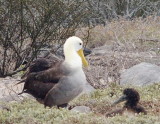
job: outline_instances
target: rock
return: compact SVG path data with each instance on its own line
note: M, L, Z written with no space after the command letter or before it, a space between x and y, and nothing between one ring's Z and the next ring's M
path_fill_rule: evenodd
M92 50L91 50L87 48L82 49L84 50L84 55L86 56L92 53Z
M18 95L18 93L22 92L24 83L18 84L16 84L20 81L18 79L10 77L6 77L8 78L0 78L0 102L8 102L21 101L25 98L32 98L31 95L27 94Z
M73 111L83 113L87 113L91 112L91 109L89 107L85 106L77 106L72 109L70 110Z
M132 67L128 69L124 72L121 75L120 84L122 85L126 84L129 84L137 86L141 86L155 83L159 83L160 81L160 66L159 66L152 64L143 62L139 64Z
M133 66L142 62L145 62L158 65L159 67L160 65L160 60L159 62L160 55L158 54L154 51L146 50L147 51L136 50L128 48L114 44L114 41L113 43L104 45L93 49L91 54L87 56L87 60L89 61L89 68L85 69L86 76L89 83L95 88L101 88L103 89L109 86L110 83L114 82L118 84L119 84L120 80L120 75L127 69L133 67Z
M21 97L15 94L14 95L12 94L10 95L5 96L2 98L0 98L0 101L3 102L8 102L17 101L21 101L23 99Z
M108 53L108 51L112 51L113 47L112 45L103 45L105 46L98 47L93 49L92 55L103 55Z
M28 94L24 93L22 95L14 94L12 94L5 96L1 98L0 97L0 102L20 102L24 100L25 98L36 99L34 97Z

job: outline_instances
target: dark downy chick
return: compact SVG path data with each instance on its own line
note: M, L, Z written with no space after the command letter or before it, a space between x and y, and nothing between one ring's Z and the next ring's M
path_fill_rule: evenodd
M129 112L130 113L138 114L140 113L147 114L147 113L143 107L138 104L140 99L140 95L139 94L135 89L131 88L128 88L123 91L123 96L122 96L111 105L113 106L121 102L126 101L125 104L122 109L115 110L106 114L107 117L111 117L117 115L117 114L122 115Z

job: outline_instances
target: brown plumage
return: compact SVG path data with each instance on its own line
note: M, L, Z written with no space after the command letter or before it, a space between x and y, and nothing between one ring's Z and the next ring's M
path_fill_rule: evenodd
M124 101L126 101L125 106L124 104L123 108L115 110L106 114L107 117L112 117L118 114L119 115L123 115L127 114L128 115L130 113L135 114L135 113L139 114L140 113L147 114L147 113L143 107L138 104L139 100L140 100L140 96L139 94L135 89L131 88L128 88L123 91L123 96L118 99L118 100L114 102L112 106Z
M65 60L64 61L54 60L54 61L47 59L43 59L43 58L35 60L31 65L28 72L27 77L25 81L23 92L28 93L34 96L37 100L42 102L45 106L47 106L51 107L55 105L59 107L63 107L67 106L68 102L75 98L77 96L83 91L83 87L86 82L86 78L84 73L82 69L82 64L86 65L87 66L88 64L84 57L82 50L82 44L83 42L77 37L73 36L68 39L67 40L64 45Z
M47 59L42 58L34 61L33 62L29 68L29 72L26 79L24 86L23 92L28 93L32 95L39 101L44 102L44 100L47 94L58 82L61 76L63 76L63 73L59 66L63 63L61 62L59 62L57 63Z

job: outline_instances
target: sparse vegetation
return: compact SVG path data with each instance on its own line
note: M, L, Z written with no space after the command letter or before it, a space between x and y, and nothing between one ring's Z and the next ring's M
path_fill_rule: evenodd
M0 62L0 77L12 76L22 70L25 70L30 64L38 55L41 49L46 47L53 46L53 43L57 43L61 46L67 37L74 35L75 30L77 29L83 20L87 15L89 13L88 10L81 9L84 3L81 1L75 1L67 2L60 0L44 0L46 1L38 0L8 0L4 1L0 1L0 57L1 61ZM21 65L23 65L24 61L27 61L27 64L21 68ZM59 48L52 50L55 52Z
M102 88L107 87L109 82L114 82L119 83L120 77L120 72L142 62L148 62L153 64L160 65L159 56L160 58L160 39L159 41L160 35L160 30L159 32L160 24L160 18L158 17L151 16L144 19L145 18L136 18L132 20L128 20L123 18L109 22L106 26L100 25L90 28L83 28L79 29L76 33L76 35L81 37L85 39L85 41L89 41L87 45L91 48L93 48L93 54L89 55L88 58L90 64L90 68L88 69L86 74L89 79L89 81L94 87L98 88ZM88 33L88 37L84 36Z
M78 113L65 109L58 109L55 107L51 108L46 108L41 104L34 100L27 99L23 101L20 103L11 103L7 104L11 109L11 111L0 111L0 123L10 124L14 123L21 124L48 124L53 123L64 124L69 123L73 124L75 123L80 124L84 123L85 124L117 124L121 123L128 124L132 124L141 123L146 124L153 123L158 124L160 120L159 115L160 117L160 96L159 92L160 88L160 84L156 84L152 85L143 87L133 87L140 93L141 99L140 104L147 110L148 114L146 115L136 115L135 117L127 116L120 116L118 115L114 117L110 118L107 118L103 115L107 112L117 108L123 106L123 104L118 105L115 107L110 107L111 103L120 96L122 95L123 88L128 87L128 86L123 87L116 85L111 85L107 88L102 90L97 90L92 94L90 96L86 95L83 95L70 103L70 106L73 106L82 105L88 106L94 111L86 114L82 113Z
M135 64L144 60L143 58L139 58L139 56L133 56L134 54L127 56L123 53L148 52L155 51L155 56L159 56L158 48L160 47L159 37L160 35L159 29L160 25L159 21L159 17L154 18L152 17L145 18L147 19L137 18L130 21L122 18L118 20L114 20L108 23L108 25L106 26L99 25L94 27L89 28L82 28L77 31L76 34L78 36L85 39L86 43L89 41L87 45L91 48L95 48L104 45L113 45L112 50L110 50L114 52L113 56L108 50L107 52L109 54L103 55L103 59L96 57L90 57L90 67L94 70L89 70L87 77L92 76L89 78L93 80L90 82L95 84L93 86L98 89L90 96L84 95L70 103L70 106L82 105L89 106L93 112L88 114L78 113L73 112L66 109L58 109L54 107L52 109L46 108L41 104L34 100L27 99L19 103L15 102L6 104L11 108L11 111L5 111L7 110L0 111L0 123L5 124L10 124L14 123L21 124L44 124L57 123L61 124L70 123L75 123L79 124L83 123L90 124L116 124L123 123L127 124L148 123L160 123L160 108L159 110L160 102L160 94L159 92L160 88L159 84L143 87L135 87L141 95L141 100L140 104L143 105L148 112L148 115L138 115L134 117L118 116L110 118L106 118L104 115L106 112L117 108L118 107L122 107L122 104L118 105L112 108L110 105L115 99L121 95L124 88L129 86L120 86L115 83L107 81L108 77L115 76L113 81L118 82L119 78L119 73L120 69L124 68L128 68ZM118 57L117 53L122 54ZM88 31L88 37L85 37L87 33ZM153 57L149 59L153 61ZM103 77L104 81L101 81Z
M123 106L123 104L120 104L115 107L110 106L113 101L122 94L123 89L130 86L119 86L120 72L133 66L134 65L144 61L149 62L153 64L160 65L159 59L160 55L160 4L159 0L78 0L1 0L0 3L0 77L11 76L18 73L20 75L25 72L26 69L29 65L38 55L41 49L45 47L49 47L56 43L60 44L60 48L67 37L71 35L75 35L83 39L85 47L88 47L92 49L104 46L106 51L102 54L87 56L91 66L85 70L89 81L96 90L95 92L90 95L83 95L70 103L71 107L82 105L90 107L92 112L86 114L82 113L77 113L66 109L46 108L35 100L31 99L26 99L20 102L0 103L8 106L12 111L0 110L0 123L3 124L71 124L141 124L160 124L160 83L148 86L140 87L133 87L140 93L141 99L140 104L147 110L148 114L143 116L143 114L132 117L118 115L111 118L107 118L103 115L107 112ZM3 89L5 87L0 87L2 88L1 96L11 95L11 90L17 90L19 89ZM25 60L29 61L26 65L22 65ZM56 49L52 50L54 54L57 49Z
M115 47L120 46L118 47L123 47L122 49L127 52L130 51L143 51L150 50L154 49L155 51L159 51L155 49L159 47L160 47L160 30L159 32L160 24L160 17L158 16L149 16L146 18L135 18L131 20L128 20L122 17L123 18L112 20L111 22L107 22L107 24L106 26L100 25L98 25L94 27L85 28L81 28L76 32L76 36L77 35L85 39L86 39L86 36L87 32L89 36L87 37L88 39L87 40L89 41L87 45L92 48L95 48L104 45L108 45L115 44ZM113 50L119 50L117 49L113 48L115 49Z
M121 20L121 26L119 27L124 29L118 30L119 25L117 26L113 19L120 19L122 15L123 19L131 20L137 17L145 18L149 16L157 17L160 13L160 2L157 0L131 0L111 0L113 1L105 0L82 0L78 1L74 0L36 0L1 0L0 3L0 52L1 54L0 59L3 59L0 62L0 77L12 76L22 70L25 70L30 64L38 55L41 49L42 48L52 46L51 43L57 43L61 46L66 38L70 36L75 34L76 30L81 27L93 27L97 26L93 31L91 31L94 37L99 34L98 30L102 29L103 33L94 40L99 41L98 45L102 45L105 39L106 28L110 28L108 26L108 22L112 21L112 28L114 28L113 25L115 25L117 30L116 32L112 31L112 30L106 33L110 36L108 38L114 37L117 43L121 43L118 41L120 40L124 41L123 32L124 31L128 30L128 34L134 33L127 28L123 28L124 24ZM28 64L21 68L21 66L27 59ZM90 37L85 33L85 39ZM148 40L143 37L140 41ZM96 25L102 24L106 27L104 27ZM128 26L132 27L129 22L128 20ZM148 39L154 41L158 39ZM144 34L141 32L137 31L137 33ZM117 35L120 30L121 34ZM94 46L92 42L90 46ZM138 20L136 24L139 24ZM52 50L55 52L57 50ZM154 32L154 30L150 29Z

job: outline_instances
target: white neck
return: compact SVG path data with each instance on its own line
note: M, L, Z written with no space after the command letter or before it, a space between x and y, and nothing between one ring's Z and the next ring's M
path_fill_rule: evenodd
M70 68L74 69L78 68L82 68L82 61L80 57L76 51L71 49L69 50L67 50L64 52L65 56L65 61L64 61Z

